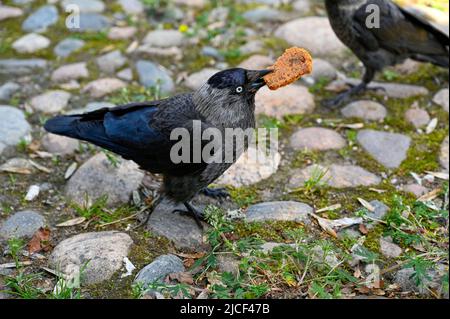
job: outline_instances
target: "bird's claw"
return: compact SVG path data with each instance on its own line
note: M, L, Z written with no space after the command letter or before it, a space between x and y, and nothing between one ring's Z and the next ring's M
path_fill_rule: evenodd
M206 196L209 197L216 199L224 199L230 197L230 195L226 188L204 188L200 193Z
M173 213L177 213L183 216L189 216L193 218L200 229L203 230L203 226L201 222L203 219L204 221L204 216L203 212L200 211L193 207L190 208L192 209L185 209L187 210L181 209L176 209L171 212Z

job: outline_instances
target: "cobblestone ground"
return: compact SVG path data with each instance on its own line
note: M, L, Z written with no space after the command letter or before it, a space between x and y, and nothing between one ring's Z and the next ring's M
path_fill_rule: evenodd
M427 298L448 298L448 232L449 106L448 71L409 60L378 75L376 86L385 88L358 96L341 109L329 110L320 104L362 76L362 66L334 35L328 23L322 1L247 0L233 1L176 0L172 1L140 0L1 0L0 7L0 299L5 298ZM88 144L46 133L41 125L54 114L82 112L133 101L142 101L196 89L216 71L236 66L257 69L269 66L287 48L294 45L308 48L314 56L314 74L275 92L264 89L257 94L258 127L279 128L279 153L258 163L244 157L216 182L227 187L232 197L219 202L200 196L194 202L206 208L209 225L202 233L191 218L173 213L169 202L158 205L145 228L133 229L159 188L160 177L145 174L134 165ZM435 7L424 7L419 0L401 2L448 32L448 1L436 1ZM69 31L65 25L74 19L64 8L73 3L81 10L80 29Z

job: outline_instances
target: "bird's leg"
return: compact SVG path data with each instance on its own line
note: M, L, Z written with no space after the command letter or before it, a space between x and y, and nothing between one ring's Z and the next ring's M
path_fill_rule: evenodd
M216 199L220 199L229 197L230 195L226 188L210 188L206 187L200 191L200 193L208 197L210 197Z
M185 202L183 203L186 208L186 210L179 209L175 209L173 212L173 213L177 213L184 214L188 215L194 218L195 221L199 228L203 230L203 226L200 221L204 219L204 215L203 212L202 212L193 206L189 202Z
M340 94L336 97L332 99L326 100L323 103L325 107L331 108L335 108L340 106L347 101L354 95L356 95L366 90L368 85L373 79L375 75L375 70L366 67L366 70L361 83L357 85L348 85L352 87L348 90Z
M151 215L156 207L160 204L163 199L164 198L160 195L157 195L150 205L150 209L146 214L145 219L132 229L136 229L139 228L148 223L149 220Z

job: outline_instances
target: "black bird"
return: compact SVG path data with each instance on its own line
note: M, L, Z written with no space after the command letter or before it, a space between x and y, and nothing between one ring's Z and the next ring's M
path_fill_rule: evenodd
M265 85L263 77L272 71L252 71L238 68L218 72L201 87L192 93L181 94L170 98L150 102L136 103L110 108L105 108L85 114L55 117L46 122L45 129L52 133L66 136L89 142L113 152L128 160L133 160L145 171L163 174L163 185L159 197L152 206L154 207L164 198L183 204L199 225L202 213L189 202L202 190L206 195L222 195L221 190L206 188L215 180L225 172L233 163L209 163L202 158L198 163L174 163L171 159L171 149L180 140L171 140L171 132L178 128L186 128L192 138L194 127L194 120L201 124L201 133L210 128L217 128L222 132L227 128L251 129L255 127L255 93ZM248 145L239 150L233 143L234 161L238 158ZM209 141L202 141L202 149ZM191 153L193 144L189 144Z
M337 106L346 100L352 95L364 91L373 79L376 72L381 70L385 67L401 63L407 58L423 62L428 62L445 68L449 68L449 37L425 20L410 13L389 0L325 0L328 15L331 25L339 39L352 50L355 55L361 60L365 67L365 72L361 84L353 87L332 100L327 101L327 106ZM372 22L371 15L377 12L372 9L375 5L379 10L379 27L368 25L367 21Z

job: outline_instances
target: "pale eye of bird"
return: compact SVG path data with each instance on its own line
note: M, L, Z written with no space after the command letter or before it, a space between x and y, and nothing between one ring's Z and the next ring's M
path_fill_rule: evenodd
M238 93L242 93L243 92L243 88L244 87L240 86L236 88L236 92Z

